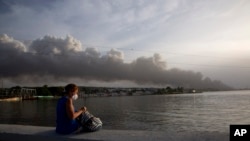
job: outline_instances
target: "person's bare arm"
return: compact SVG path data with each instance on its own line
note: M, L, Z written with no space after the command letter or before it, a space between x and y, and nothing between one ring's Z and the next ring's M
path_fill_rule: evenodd
M70 119L74 119L78 117L78 116L87 110L86 107L81 108L80 110L76 112L75 113L73 104L72 99L68 99L66 103L66 110L67 114Z

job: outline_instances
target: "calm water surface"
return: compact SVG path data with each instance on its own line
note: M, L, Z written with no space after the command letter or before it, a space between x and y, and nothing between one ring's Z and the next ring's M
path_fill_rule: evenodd
M135 96L111 97L99 97L83 99L78 99L75 103L75 107L79 108L84 105L86 105L89 111L96 116L101 118L104 124L103 128L108 129L142 130L160 130L167 131L169 130L177 132L194 131L210 131L229 132L229 124L250 124L250 91L231 91L229 92L209 92L198 94L165 95ZM49 126L55 126L56 113L55 115L57 100L40 100L38 101L3 102L0 102L0 123L32 125Z

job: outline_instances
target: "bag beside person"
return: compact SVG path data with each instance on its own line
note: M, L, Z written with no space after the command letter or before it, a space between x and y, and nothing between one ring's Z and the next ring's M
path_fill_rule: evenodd
M80 124L81 122L82 128L83 131L92 132L99 130L102 128L102 120L101 122L100 118L95 117L87 111L81 115Z

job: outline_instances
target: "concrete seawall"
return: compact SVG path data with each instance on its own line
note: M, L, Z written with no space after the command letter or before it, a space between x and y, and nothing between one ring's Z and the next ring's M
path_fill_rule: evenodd
M146 131L124 130L111 130L101 129L100 131L89 133L83 133L67 135L59 135L55 133L55 127L28 126L22 125L16 125L0 124L0 141L72 141L76 140L91 141L95 140L114 141L229 141L229 134L225 133L213 132L203 132L187 133L189 132L181 133L177 133L164 131Z

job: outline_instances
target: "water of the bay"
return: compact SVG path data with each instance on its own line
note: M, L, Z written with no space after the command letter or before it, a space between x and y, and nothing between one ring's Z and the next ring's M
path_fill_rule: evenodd
M89 111L96 116L101 118L104 124L103 128L107 129L136 130L152 130L181 132L190 131L210 131L229 132L229 124L250 124L250 91L225 91L223 92L206 92L198 94L187 94L165 95L130 96L112 97L94 97L83 99L78 99L75 103L76 109L84 105L86 105ZM2 102L0 102L0 123L47 126L55 126L56 115L55 113L57 100L38 100L36 101Z

